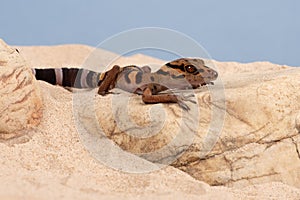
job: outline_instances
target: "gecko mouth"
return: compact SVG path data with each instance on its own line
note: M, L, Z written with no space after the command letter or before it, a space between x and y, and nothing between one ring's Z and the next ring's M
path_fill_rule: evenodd
M211 78L210 76L208 77L201 77L204 78L200 81L189 81L189 82L193 89L197 88L201 86L210 85L214 85L214 83L212 81L216 80L216 78Z
M190 83L193 89L195 89L201 86L203 86L207 84L206 82L193 82L195 83Z

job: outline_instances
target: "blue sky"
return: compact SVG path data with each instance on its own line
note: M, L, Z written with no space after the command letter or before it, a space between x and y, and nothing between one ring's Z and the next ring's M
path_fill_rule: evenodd
M194 39L204 47L213 59L224 61L250 62L255 61L270 61L274 63L300 66L300 0L254 0L250 1L230 0L224 1L218 0L187 0L183 1L159 0L146 1L136 0L119 1L113 0L108 1L58 0L45 1L39 0L10 0L1 2L0 23L0 37L12 45L50 45L74 43L96 46L105 39L122 31L134 28L149 27L160 27L172 29L186 34Z

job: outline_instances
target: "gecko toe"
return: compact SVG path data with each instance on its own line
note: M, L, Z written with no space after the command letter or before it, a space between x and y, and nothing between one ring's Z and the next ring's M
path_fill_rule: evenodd
M189 106L185 103L181 101L179 101L178 104L183 110L188 111L190 110Z

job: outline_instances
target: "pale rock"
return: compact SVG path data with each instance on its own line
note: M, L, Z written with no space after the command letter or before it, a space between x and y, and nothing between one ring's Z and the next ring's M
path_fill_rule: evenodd
M0 40L0 114L0 140L12 138L19 136L27 129L36 126L40 121L42 115L42 111L41 109L42 105L40 93L33 75L30 69L24 60L14 48L10 48L4 41Z
M300 69L296 68L282 69L272 72L262 71L257 75L238 74L233 78L229 76L221 76L225 87L226 103L226 107L220 107L218 102L212 102L212 108L217 107L222 109L226 112L223 129L217 142L213 149L200 159L195 158L191 159L191 155L199 154L200 150L193 148L188 149L182 157L176 162L172 164L200 180L204 181L212 185L222 185L240 187L253 184L274 181L280 181L296 187L300 187L300 175L299 134L295 127L295 117L297 129L300 116L296 117L300 108L300 95L299 91L300 85ZM205 134L204 130L198 130L199 135ZM206 119L210 116L202 116ZM201 143L201 140L194 143Z

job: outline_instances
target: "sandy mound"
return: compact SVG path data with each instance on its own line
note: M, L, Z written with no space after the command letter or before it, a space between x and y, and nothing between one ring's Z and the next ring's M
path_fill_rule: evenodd
M84 66L88 68L93 68L97 70L100 65L109 67L114 64L122 66L134 64L139 66L153 64L157 64L161 65L164 61L147 56L139 54L128 57L121 57L114 53L104 50L100 49L96 49L92 47L83 45L62 45L58 46L38 46L34 47L22 46L15 46L19 51L22 56L29 62L31 66L44 68L51 67L74 66Z
M0 199L169 199L300 199L299 178L299 168L296 168L298 161L296 148L299 143L297 127L299 127L299 108L296 104L300 100L298 91L299 69L295 69L284 66L277 66L269 63L255 64L247 64L247 69L242 65L237 64L232 68L226 63L218 63L220 75L228 92L227 103L230 112L226 114L225 129L220 140L206 159L188 163L183 162L195 158L195 154L200 153L194 145L187 151L187 155L174 165L183 169L186 173L170 166L151 173L131 174L109 168L96 161L83 145L77 132L74 122L72 94L62 88L39 81L43 102L43 117L36 129L27 131L28 135L16 140L11 140L0 143L2 162L0 166L1 174ZM87 46L75 45L65 45L50 47L18 47L22 56L34 66L57 67L82 65L86 57L93 49ZM220 186L213 187L190 176L189 174L199 179L208 180L214 177L220 183L227 184L226 180L243 180L236 176L240 175L246 179L249 172L255 168L255 164L266 161L266 156L275 156L281 151L280 159L273 161L279 163L279 168L272 168L273 162L269 165L259 165L257 172L272 170L279 176L273 179L268 177L257 184L249 185L239 189L233 184L231 188ZM121 58L119 64L133 64L142 65L150 63L159 64L164 62L142 55L138 55L127 58ZM204 89L196 92L203 113L210 114L208 91ZM276 110L276 115L262 115L265 117L256 119L251 113L258 112L250 103L254 101L259 102L265 101L260 106L265 108L264 112ZM268 99L257 99L257 94L251 93L258 88L261 95L273 90L272 95L282 100L268 103ZM283 180L284 174L277 174L283 171L285 167L289 167L287 171L295 174L294 180ZM172 113L180 115L180 111L175 104L162 106ZM105 65L115 54L103 51L102 61ZM135 109L147 107L140 103L139 97L134 97L131 103L140 104ZM291 154L296 157L289 158L285 165L280 165L280 160ZM199 127L206 127L207 123L205 119L201 118ZM277 86L278 73L284 85ZM122 133L114 141L124 142ZM286 112L287 99L291 100L291 106ZM100 102L109 100L110 96L96 100ZM276 120L284 123L272 127ZM294 98L290 98L290 92L295 92ZM210 173L199 175L200 170ZM286 132L280 131L282 127L287 128ZM280 91L281 97L273 91ZM250 100L245 104L241 103L246 99ZM234 137L243 140L233 141ZM235 113L242 109L244 113ZM288 136L282 139L282 133ZM226 166L232 169L228 173ZM242 102L235 105L231 102ZM106 111L102 117L108 116ZM239 99L245 94L245 99ZM295 88L285 90L283 88ZM293 151L289 148L293 145ZM242 167L248 165L253 167ZM264 131L265 126L268 131ZM288 153L283 153L288 149ZM101 114L98 114L100 120Z

